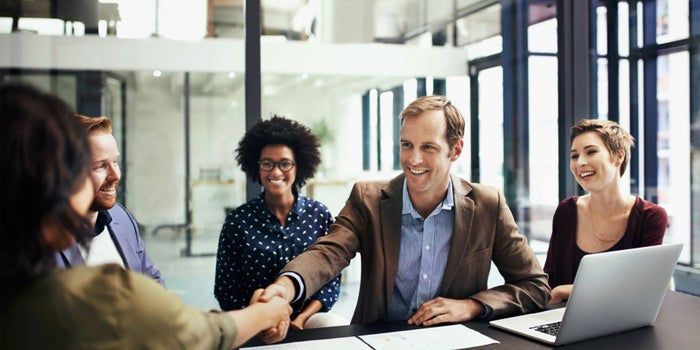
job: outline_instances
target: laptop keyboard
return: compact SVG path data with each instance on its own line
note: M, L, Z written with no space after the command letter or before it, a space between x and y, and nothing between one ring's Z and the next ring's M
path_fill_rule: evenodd
M560 322L557 322L530 327L530 329L547 334L554 336L557 336L559 332L561 324L561 320Z

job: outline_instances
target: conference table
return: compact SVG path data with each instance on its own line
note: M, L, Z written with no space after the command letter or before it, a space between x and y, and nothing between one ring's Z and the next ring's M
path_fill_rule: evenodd
M672 349L700 349L700 297L677 292L668 292L665 297L657 319L655 325L651 327L646 327L556 347L556 349ZM367 324L358 324L345 326L303 330L302 331L290 330L287 337L282 343L364 335L415 329L420 327L408 326L404 321L396 322L392 321ZM478 321L471 321L462 324L500 342L500 344L494 344L473 348L477 349L550 349L554 347L488 326L488 322ZM245 343L244 347L264 345L256 339Z

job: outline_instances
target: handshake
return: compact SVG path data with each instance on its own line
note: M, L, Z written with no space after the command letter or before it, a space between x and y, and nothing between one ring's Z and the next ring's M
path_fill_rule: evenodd
M275 282L264 289L257 289L253 294L250 301L250 308L255 308L258 314L266 325L265 330L259 333L259 338L266 343L272 343L281 341L286 337L290 324L296 329L303 329L304 320L300 320L301 316L294 320L290 320L292 309L289 304L294 297L294 285L288 277L283 276L278 278Z
M286 276L281 276L266 288L256 290L251 299L249 308L257 308L265 313L263 322L264 330L259 333L259 338L266 343L273 343L283 340L286 336L290 326L295 329L303 329L305 323L309 316L319 310L320 306L314 307L312 301L295 319L290 321L291 308L289 304L294 298L295 288L291 279ZM441 297L436 297L421 304L416 311L407 321L408 325L429 326L444 323L458 323L471 320L485 313L485 306L476 300L468 298L464 299L453 299Z

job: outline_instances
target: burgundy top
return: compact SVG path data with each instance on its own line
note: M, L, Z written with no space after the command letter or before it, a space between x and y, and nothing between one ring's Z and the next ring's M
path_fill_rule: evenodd
M588 253L580 249L576 243L577 213L576 201L579 197L573 196L561 201L554 215L551 236L544 270L549 276L549 284L551 288L565 284L572 284L581 259ZM664 209L657 205L637 197L629 215L625 233L619 241L607 251L621 250L661 244L668 224L668 218Z

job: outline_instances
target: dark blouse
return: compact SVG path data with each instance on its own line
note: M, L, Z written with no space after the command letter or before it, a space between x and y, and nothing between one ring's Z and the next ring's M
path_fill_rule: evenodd
M325 205L312 199L299 195L283 227L266 206L263 192L260 196L240 206L230 213L226 219L221 232L217 254L216 272L214 292L222 310L241 309L248 305L251 296L256 289L266 287L276 279L280 270L291 260L311 246L321 236L326 235L328 229L333 222L333 218ZM328 311L338 299L340 288L340 276L337 276L310 298L318 300L323 304L322 311Z
M551 288L565 284L572 284L581 260L587 253L580 249L576 243L577 213L576 201L579 198L575 196L564 199L559 205L554 215L551 236L544 270L549 276L549 284ZM668 218L664 209L657 205L637 197L629 215L625 233L619 241L607 251L621 250L661 244L668 224Z

